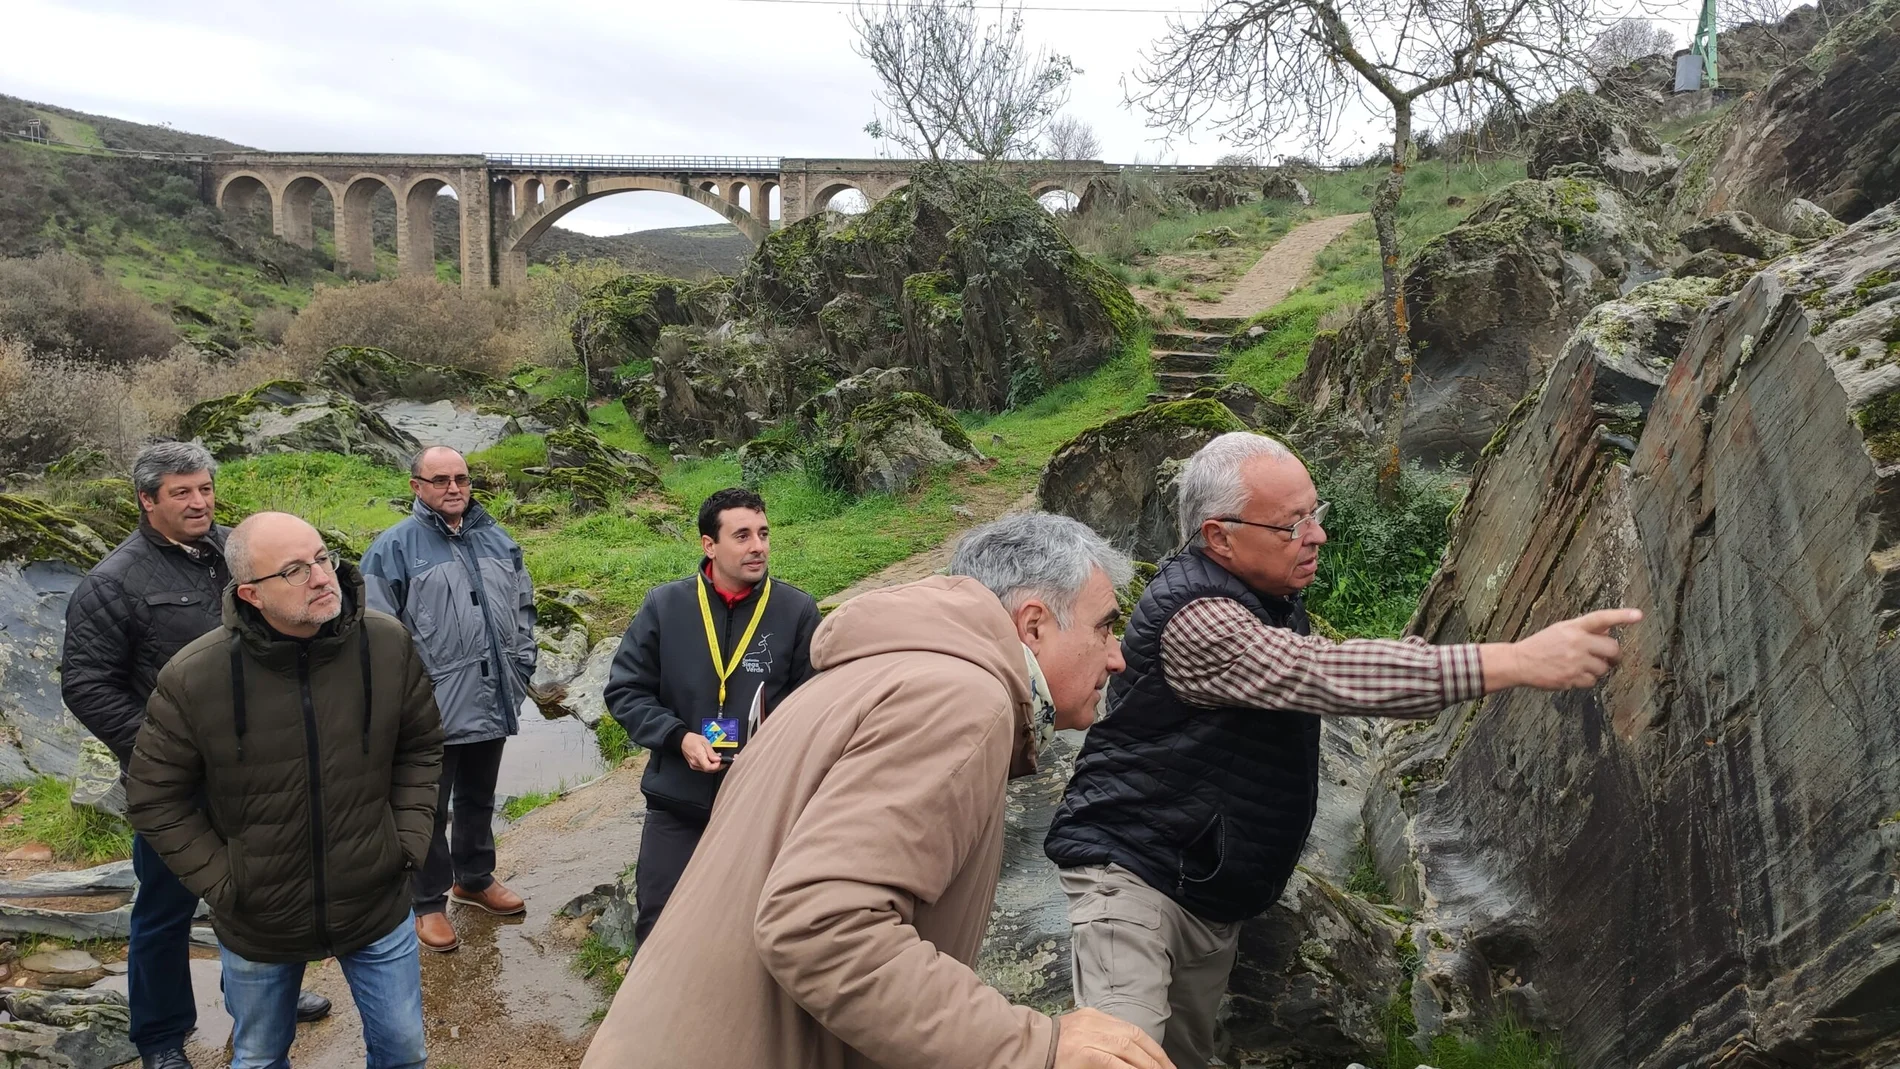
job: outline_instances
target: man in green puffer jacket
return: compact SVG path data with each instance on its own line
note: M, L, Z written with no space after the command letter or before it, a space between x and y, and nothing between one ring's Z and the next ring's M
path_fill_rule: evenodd
M240 524L227 539L224 554L234 581L224 594L223 626L186 646L160 672L129 765L127 793L129 820L186 887L209 903L222 950L226 1005L233 1019L233 1069L282 1066L294 1036L296 999L305 961L337 957L362 1016L370 1064L398 1069L425 1065L418 952L410 909L410 882L431 844L443 738L429 676L400 621L366 608L362 579L353 567L333 561L313 527L286 513L261 513Z

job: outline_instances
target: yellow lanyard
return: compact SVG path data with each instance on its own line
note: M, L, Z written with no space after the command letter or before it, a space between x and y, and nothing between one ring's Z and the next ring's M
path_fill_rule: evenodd
M764 579L764 585L758 605L732 656L730 663L724 663L718 637L713 621L705 581L697 582L699 604L714 668L719 680L719 708L723 711L726 695L727 680L737 669L767 607L772 588L771 578Z

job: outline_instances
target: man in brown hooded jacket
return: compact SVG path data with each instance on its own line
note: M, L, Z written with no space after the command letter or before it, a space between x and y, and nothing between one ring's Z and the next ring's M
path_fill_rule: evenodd
M1007 780L1031 771L1045 729L1087 726L1109 673L1121 670L1115 588L1128 577L1128 561L1076 520L1027 513L998 521L967 535L951 565L952 575L864 594L837 610L815 635L810 652L818 675L788 698L729 774L704 839L589 1049L581 1069L938 1069L955 1065L992 1069L1172 1069L1158 1046L1134 1027L1087 1009L1056 1019L1009 1003L971 970L988 922L1000 870Z

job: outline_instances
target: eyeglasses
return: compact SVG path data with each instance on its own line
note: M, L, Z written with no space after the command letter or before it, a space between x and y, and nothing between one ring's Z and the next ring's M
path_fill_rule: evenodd
M308 584L313 568L320 567L334 575L335 571L335 560L327 551L320 551L311 562L293 562L277 573L257 577L243 582L251 584L258 584L273 578L280 578L293 586L301 587Z
M417 478L417 481L426 483L438 490L444 490L452 485L465 488L471 484L470 476L465 473L452 476L442 475L426 479Z
M1234 523L1286 532L1289 542L1301 538L1303 528L1309 523L1317 527L1323 527L1324 521L1330 510L1330 502L1323 501L1318 503L1312 512L1302 517L1291 526L1280 526L1242 519L1238 517L1218 517L1219 522Z

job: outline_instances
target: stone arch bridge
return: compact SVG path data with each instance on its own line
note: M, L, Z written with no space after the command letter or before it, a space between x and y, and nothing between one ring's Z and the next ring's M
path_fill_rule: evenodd
M775 219L785 225L827 208L836 196L854 189L873 202L905 186L919 161L756 157L321 154L244 152L203 156L205 196L221 211L249 212L268 205L274 234L306 249L314 243L313 202L320 191L331 199L338 274L369 276L377 274L371 230L371 201L385 189L395 198L397 269L402 276L435 274L435 200L446 187L453 191L459 208L461 276L465 288L512 287L525 283L529 249L545 231L573 209L615 193L645 189L686 197L716 211L756 243L764 241ZM1060 190L1079 197L1091 179L1119 175L1125 168L1096 161L1026 161L1005 165L1023 173L1036 197Z

